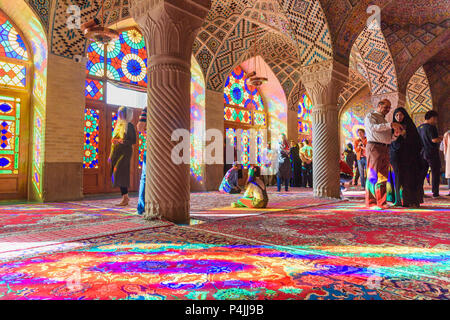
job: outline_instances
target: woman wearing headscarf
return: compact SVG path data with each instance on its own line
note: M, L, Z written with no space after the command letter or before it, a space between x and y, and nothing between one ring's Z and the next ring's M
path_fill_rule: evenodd
M111 172L113 187L119 187L122 195L122 200L117 206L127 206L129 201L128 192L128 188L130 184L130 163L132 155L132 145L136 143L136 133L134 125L131 122L133 116L132 109L124 107L120 107L118 111L118 119L113 132L111 151L109 159L111 163Z
M402 125L403 129L400 136L390 144L390 160L392 168L388 183L388 201L392 202L396 205L406 207L419 207L423 200L423 189L420 180L422 169L421 151L422 145L420 137L416 127L412 119L404 108L400 107L394 111L393 117L393 121Z
M268 196L264 182L260 178L260 167L252 166L249 170L247 183L245 192L243 197L236 202L232 203L232 207L262 208L266 208L268 203Z
M277 189L279 193L281 190L281 185L284 181L285 187L285 191L288 191L288 187L291 176L291 167L290 156L289 152L290 148L285 134L281 134L278 149L278 168L276 176L277 180Z

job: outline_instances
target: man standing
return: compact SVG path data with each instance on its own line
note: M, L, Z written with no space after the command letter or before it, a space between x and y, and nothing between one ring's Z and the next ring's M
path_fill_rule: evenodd
M313 151L311 145L310 147L309 142L306 138L303 143L303 147L300 150L300 157L302 161L302 169L303 183L303 187L307 187L311 188L313 187L312 168L312 159L313 155L312 153Z
M366 149L367 161L367 173L366 194L365 198L367 207L377 206L381 209L387 209L386 197L387 199L386 186L388 177L389 163L389 146L392 141L397 138L403 127L398 123L388 123L385 118L391 108L391 102L387 99L383 99L378 104L377 109L368 113L365 118L364 123L367 136L367 145Z
M439 152L439 145L442 140L442 137L438 136L438 131L436 126L438 122L438 113L432 110L425 113L425 122L417 128L422 141L423 147L422 152L422 156L426 163L424 163L425 166L423 172L423 179L421 179L422 183L425 178L427 172L429 167L431 168L432 186L433 197L439 197L440 172L441 166Z
M356 150L358 169L362 188L365 190L366 180L366 171L367 165L366 152L367 140L364 129L361 128L357 130L358 138L354 139L355 152Z

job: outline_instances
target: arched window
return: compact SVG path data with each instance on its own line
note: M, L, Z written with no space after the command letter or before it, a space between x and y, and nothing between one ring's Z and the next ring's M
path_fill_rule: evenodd
M84 192L105 192L112 191L112 188L106 163L110 150L110 143L115 124L117 120L117 108L122 105L134 108L134 123L136 123L142 109L147 103L146 93L147 79L147 53L143 36L136 28L130 28L120 32L120 36L117 40L106 45L95 42L90 43L86 52L87 59L86 70L87 75L85 88L86 104L84 120L84 143L83 166L85 170L85 181ZM142 166L145 147L145 135L139 131L132 168L132 175L137 177ZM137 179L132 180L131 190L136 189L137 185ZM110 134L106 134L109 130Z
M256 87L249 85L246 75L243 69L238 66L231 73L226 80L224 90L224 110L225 132L226 136L236 149L240 144L240 159L236 159L246 168L250 164L262 165L262 152L267 140L266 128L268 127L267 120L268 119L262 98L259 91ZM250 158L251 143L255 143L256 147L256 159L252 162ZM252 128L255 134L252 137ZM239 141L236 140L240 137Z
M311 137L312 133L312 124L311 113L313 105L311 101L307 95L303 94L299 101L298 110L298 126L299 140L304 138Z
M0 184L6 184L2 189L3 193L17 194L17 196L22 197L26 195L26 171L27 148L22 141L22 136L27 129L22 127L24 124L23 118L28 116L28 106L30 82L29 75L29 71L31 64L29 60L29 51L22 35L9 18L0 10Z
M109 174L106 170L106 159L109 154L110 139L117 119L117 108L121 105L137 108L134 113L136 123L142 108L147 107L147 53L143 36L137 29L131 28L120 32L119 39L107 45L92 43L88 46L86 54L88 59L86 66L87 77L85 91L86 100L85 117L85 132L83 165L85 169L85 192L105 192L112 191ZM191 174L198 183L203 183L203 150L205 87L202 71L197 62L193 58L191 72ZM136 163L132 162L132 176L138 177L143 163L146 146L145 134L138 132L138 144L135 147ZM134 183L138 183L137 178Z

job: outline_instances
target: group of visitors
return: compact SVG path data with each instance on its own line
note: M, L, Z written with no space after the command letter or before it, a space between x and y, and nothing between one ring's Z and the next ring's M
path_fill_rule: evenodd
M439 151L440 142L444 139L438 135L437 127L438 115L436 111L428 111L425 115L425 122L417 128L405 108L399 107L393 112L393 120L390 124L384 117L390 112L391 106L390 100L384 99L379 102L376 110L369 112L365 118L364 123L367 135L367 145L366 149L367 163L366 206L371 207L387 208L387 201L392 202L395 206L412 207L419 207L424 197L424 181L429 169L431 169L431 176L433 197L439 197L440 171L441 165ZM448 160L449 155L448 142L448 132L446 132L447 142L442 146ZM445 175L449 177L450 171L448 167Z
M437 127L438 115L436 111L428 111L425 115L425 122L417 128L407 111L401 107L395 109L391 124L384 118L391 110L391 102L384 98L378 104L376 109L368 113L364 121L365 129L361 128L357 131L358 137L348 144L339 162L341 184L348 182L356 186L359 178L362 188L366 190L365 203L369 207L387 208L387 200L397 206L410 207L418 207L423 203L424 193L423 183L430 169L433 197L439 197L440 171L441 167L439 149L443 152L446 160L445 177L448 181L450 191L450 129L443 137L438 135ZM309 141L305 139L302 144L291 141L290 146L285 134L281 134L277 147L277 165L274 171L271 161L273 153L269 144L264 156L266 161L261 168L253 165L249 167L244 196L236 202L232 203L232 207L247 207L262 208L267 206L268 200L266 185L273 183L273 177L276 176L278 193L283 183L286 192L289 185L296 187L312 187L312 148ZM130 163L132 155L132 145L136 143L136 130L132 122L132 109L121 106L118 111L118 119L113 131L111 151L109 158L113 187L119 187L123 198L116 206L127 206L129 202L128 191L130 183ZM238 173L241 166L236 161L225 175L219 188L222 193L236 194L242 192L238 182ZM145 205L146 153L144 153L137 214L143 214ZM146 133L147 109L143 109L137 127L138 131Z

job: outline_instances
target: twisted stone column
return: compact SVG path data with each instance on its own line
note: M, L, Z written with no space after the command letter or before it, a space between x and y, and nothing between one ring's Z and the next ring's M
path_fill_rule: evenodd
M314 196L318 197L335 198L340 198L339 167L340 152L339 149L339 125L337 101L339 93L347 78L348 74L348 68L334 61L330 60L322 63L315 64L302 69L302 81L310 98L313 102L312 117L313 165L313 180Z
M140 26L145 37L148 54L148 88L146 181L144 218L149 219L163 218L176 223L189 223L190 192L189 163L175 164L171 157L172 151L179 141L171 141L172 133L178 129L185 129L189 133L190 125L190 65L192 50L192 45L198 30L202 24L210 7L210 0L177 1L155 0L132 0L130 4L130 13Z

